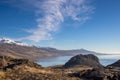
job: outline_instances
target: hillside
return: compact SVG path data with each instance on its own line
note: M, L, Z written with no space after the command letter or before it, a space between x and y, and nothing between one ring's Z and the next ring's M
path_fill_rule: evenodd
M11 56L9 57L18 58L26 58L32 60L36 60L40 58L48 57L53 56L58 56L58 54L53 52L50 52L46 50L41 49L37 47L32 46L28 47L30 46L21 46L12 44L8 44L4 43L6 44L1 44L0 47L0 55Z
M53 48L47 47L43 47L31 46L27 44L23 43L19 41L16 41L8 39L1 39L0 42L0 55L13 57L14 58L23 58L35 61L40 59L43 58L47 57L62 56L70 55L83 54L100 54L102 53L98 53L96 52L83 49L69 50L60 50Z

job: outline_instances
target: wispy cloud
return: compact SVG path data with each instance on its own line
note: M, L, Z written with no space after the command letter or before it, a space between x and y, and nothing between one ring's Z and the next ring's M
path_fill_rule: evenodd
M79 21L80 23L84 22L89 18L89 14L93 11L93 7L91 5L89 0L19 0L21 4L26 6L26 5L30 7L35 10L35 15L37 15L36 22L37 22L37 26L33 29L32 30L30 29L26 31L32 34L28 36L21 39L25 39L35 41L37 42L43 40L47 40L52 39L52 33L56 32L59 28L61 23L64 22L65 18L69 17L71 20L75 21ZM18 0L13 0L13 2L17 3ZM10 0L6 0L8 1Z

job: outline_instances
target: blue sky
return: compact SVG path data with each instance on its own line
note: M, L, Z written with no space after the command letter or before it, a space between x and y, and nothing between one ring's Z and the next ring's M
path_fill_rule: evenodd
M50 0L43 1L45 0L25 0L27 1L22 0L16 1L18 0L1 0L0 3L0 37L6 37L14 39L21 40L26 43L33 44L45 47L54 47L60 49L78 49L83 48L100 52L115 53L120 53L120 42L119 44L120 38L120 0L93 0L93 2L89 2L92 0L58 0L54 1Z

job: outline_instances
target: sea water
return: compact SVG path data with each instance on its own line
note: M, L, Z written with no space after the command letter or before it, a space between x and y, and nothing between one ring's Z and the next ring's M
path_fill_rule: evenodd
M43 65L41 66L46 67L51 66L64 64L72 57L74 56L60 56L58 57L53 57L42 59L39 60L38 64ZM115 62L116 61L120 59L120 55L96 55L99 59L101 64L105 66L106 66Z

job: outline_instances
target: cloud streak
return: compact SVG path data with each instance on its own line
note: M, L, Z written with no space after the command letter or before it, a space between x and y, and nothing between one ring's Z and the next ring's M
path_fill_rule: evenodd
M32 30L30 29L26 31L32 34L28 36L21 39L25 39L34 41L38 42L42 40L47 40L52 39L52 34L57 31L59 30L60 24L64 22L66 18L70 18L71 20L80 22L80 23L84 22L89 18L89 14L93 11L93 7L91 6L90 2L87 2L90 0L18 0L20 1L19 4L20 6L21 4L26 6L26 5L32 8L32 10L33 8L36 16L37 14L36 23L37 21L37 26L33 29ZM18 2L17 0L13 0L14 3L17 3Z

